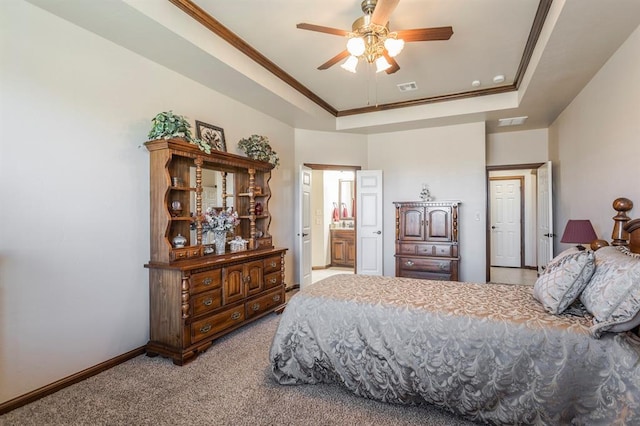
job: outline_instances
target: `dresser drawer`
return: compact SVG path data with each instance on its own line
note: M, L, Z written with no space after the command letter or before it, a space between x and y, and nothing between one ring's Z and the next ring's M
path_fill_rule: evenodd
M192 312L193 316L196 316L207 312L220 307L222 298L221 297L221 289L218 289L199 294L191 299Z
M398 249L398 254L413 255L420 255L438 257L457 257L457 245L443 244L415 243L400 243Z
M264 274L267 274L278 271L281 271L282 264L282 260L280 256L275 256L264 259L264 269L263 267Z
M268 289L276 287L282 284L282 275L281 271L277 271L266 275L264 277L264 286L265 290Z
M279 289L279 290L269 293L263 296L261 296L246 303L246 315L247 319L254 317L284 303L285 297L284 293L284 289Z
M402 270L400 277L413 278L431 280L454 281L452 274L443 274L431 272L419 271L414 271Z
M245 318L244 309L244 305L240 305L236 307L213 315L204 319L192 323L191 330L192 343L195 343L230 327L243 322Z
M209 271L193 274L191 277L190 293L195 294L200 292L217 288L221 288L222 278L221 269L214 269Z
M429 258L419 258L415 257L411 258L407 257L405 258L398 258L398 262L400 262L400 269L404 271L421 271L448 274L451 273L452 267L452 261L448 260L441 260Z
M182 260L184 259L197 257L201 256L201 247L185 247L187 248L172 249L170 256L170 261Z
M421 244L417 246L417 254L420 255L440 257L456 257L458 253L454 253L454 246L450 245L440 244ZM455 251L457 252L457 247Z

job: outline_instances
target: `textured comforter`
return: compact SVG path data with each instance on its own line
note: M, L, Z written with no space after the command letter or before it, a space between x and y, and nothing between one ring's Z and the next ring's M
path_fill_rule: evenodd
M500 424L583 424L587 425L640 424L640 339L632 333L608 334L597 340L589 335L591 318L587 316L550 315L532 298L532 288L527 286L478 284L339 274L312 285L294 296L285 309L271 347L270 358L274 375L281 384L339 383L360 396L393 403L412 404L432 403L472 420Z

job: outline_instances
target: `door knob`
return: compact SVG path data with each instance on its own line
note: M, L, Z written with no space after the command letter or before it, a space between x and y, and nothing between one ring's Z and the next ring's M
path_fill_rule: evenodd
M302 233L302 237L308 236L310 234L306 233Z
M381 231L379 230L373 233L376 234L380 235L381 233Z
M491 229L496 229L496 226L491 226Z

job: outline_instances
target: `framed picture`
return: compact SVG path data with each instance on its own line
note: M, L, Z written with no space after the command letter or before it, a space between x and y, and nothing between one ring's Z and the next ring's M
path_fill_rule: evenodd
M226 145L225 141L224 132L222 128L196 120L195 122L196 132L196 137L206 142L211 146L213 150L222 151L226 151Z

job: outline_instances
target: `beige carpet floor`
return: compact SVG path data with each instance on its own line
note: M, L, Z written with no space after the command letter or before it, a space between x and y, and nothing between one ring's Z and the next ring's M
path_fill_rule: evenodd
M176 367L169 359L141 356L35 402L0 416L0 425L262 425L473 425L433 406L409 407L382 403L355 396L337 385L316 385L282 386L272 379L268 356L271 341L280 317L272 314L217 341L208 351L186 366Z

